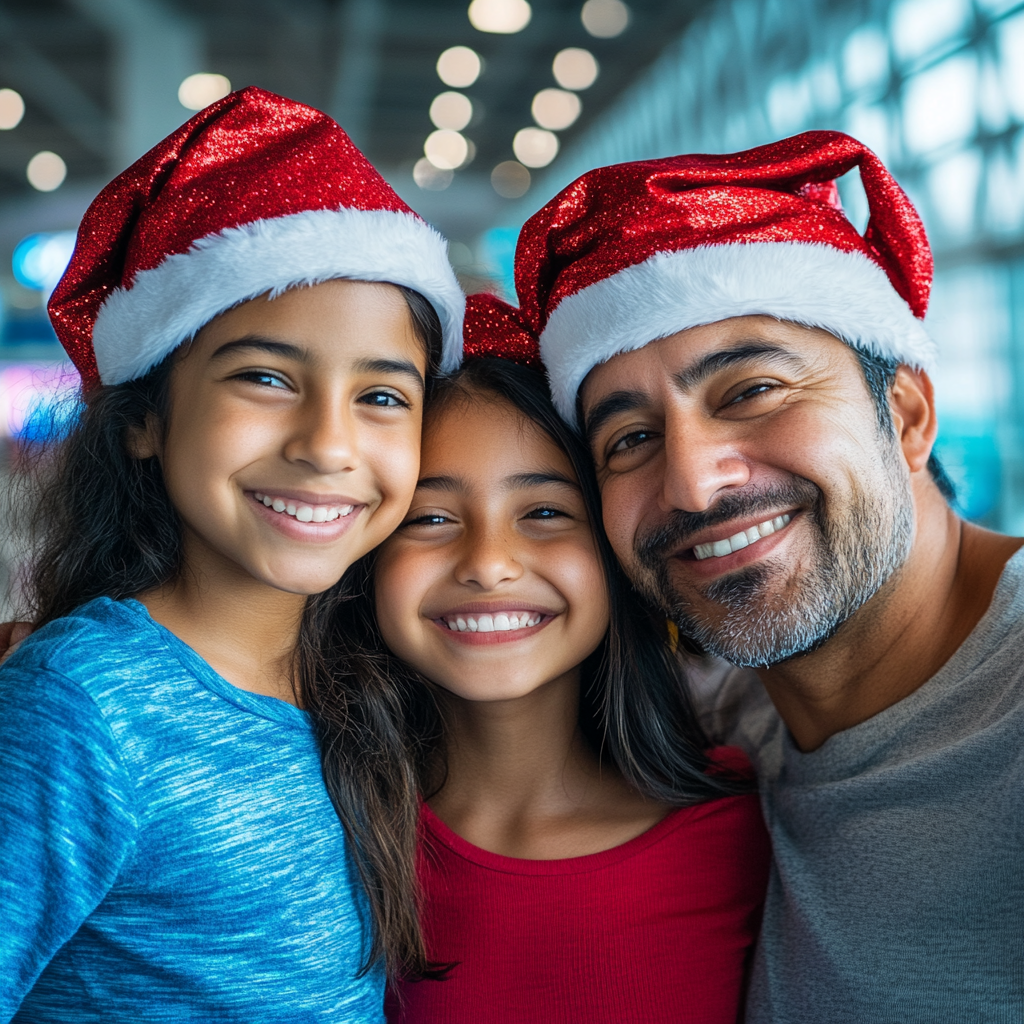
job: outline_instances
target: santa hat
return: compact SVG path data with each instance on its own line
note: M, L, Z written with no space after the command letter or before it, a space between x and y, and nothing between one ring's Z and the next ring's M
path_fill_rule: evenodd
M537 338L519 310L493 295L485 292L468 296L466 303L464 329L464 355L467 359L475 357L494 357L540 369L542 366Z
M257 88L245 88L204 109L111 182L92 203L82 220L72 260L49 302L49 313L58 337L81 373L84 387L120 383L141 376L220 313L250 298L337 278L394 283L420 292L436 309L443 331L442 370L455 369L460 359L464 297L448 261L445 241L401 200L335 122L321 112Z
M876 156L855 139L838 132L812 131L766 146L730 155L687 155L600 168L582 175L529 220L520 235L516 256L516 283L522 310L539 332L541 354L550 377L555 405L573 423L578 389L593 366L686 328L739 316L761 314L824 329L857 349L926 369L933 366L936 351L923 326L934 267L924 228L912 204ZM843 214L834 179L858 166L871 215L862 237Z

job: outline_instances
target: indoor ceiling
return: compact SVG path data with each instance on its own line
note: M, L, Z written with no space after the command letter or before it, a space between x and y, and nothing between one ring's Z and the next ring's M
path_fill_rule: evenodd
M465 0L158 0L0 0L0 86L17 90L25 99L25 115L15 129L0 132L0 200L6 208L34 195L26 177L26 164L41 150L59 154L68 168L64 191L88 193L127 163L133 142L125 143L118 127L148 61L169 61L169 51L192 39L191 68L226 76L233 88L255 84L324 109L340 121L409 202L454 237L468 240L500 216L504 199L491 185L495 166L516 159L512 144L518 130L536 125L530 107L539 90L556 87L552 59L565 48L584 48L595 57L600 70L592 86L576 90L583 109L574 123L555 134L564 148L676 37L708 0L629 0L629 25L614 37L598 38L587 31L581 18L582 0L533 0L530 21L521 31L505 34L481 31L471 24ZM458 171L418 175L430 188L423 190L414 183L413 170L432 131L431 102L449 88L438 76L437 61L452 46L468 46L482 58L482 72L473 84L455 90L469 99L473 114L461 133L475 155ZM147 11L157 50L124 48L125 26ZM184 120L189 112L177 106L169 114ZM524 0L496 0L521 7Z

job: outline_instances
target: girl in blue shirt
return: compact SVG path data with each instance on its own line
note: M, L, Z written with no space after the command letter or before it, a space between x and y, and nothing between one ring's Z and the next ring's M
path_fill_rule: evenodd
M394 694L353 685L354 658L336 627L344 571L399 524L416 484L422 406L431 372L458 365L463 300L439 237L400 201L333 121L313 109L249 88L207 108L116 179L89 207L71 264L49 303L55 330L82 374L84 403L79 423L41 467L48 484L35 519L42 535L30 582L38 628L0 671L0 1021L380 1021L385 969L428 972L411 895L417 797Z

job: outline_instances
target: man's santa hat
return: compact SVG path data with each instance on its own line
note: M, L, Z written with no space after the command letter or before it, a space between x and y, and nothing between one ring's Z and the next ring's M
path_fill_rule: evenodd
M521 311L490 293L478 293L469 296L466 301L464 328L464 357L469 358L493 357L540 369L542 365L537 337L532 331Z
M924 228L909 199L873 153L854 139L839 132L812 131L766 146L730 155L687 155L600 168L582 175L529 220L520 235L516 256L516 283L522 311L539 332L541 354L550 377L555 405L573 423L578 389L593 366L686 328L744 315L762 314L826 330L856 349L929 370L936 351L923 326L934 267ZM834 179L858 166L871 218L862 237L843 214Z
M92 203L81 223L74 255L48 306L56 333L82 375L84 388L139 378L217 315L246 300L336 278L394 283L420 292L436 309L443 331L442 370L455 369L461 355L464 296L450 266L444 239L407 207L333 120L316 110L257 88L246 88L206 108L112 181Z

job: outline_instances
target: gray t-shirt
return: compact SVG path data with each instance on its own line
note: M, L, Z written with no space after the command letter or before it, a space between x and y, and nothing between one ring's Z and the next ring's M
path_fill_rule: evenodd
M983 1024L1024 1020L1024 548L1007 563L987 614L943 668L910 696L863 723L835 735L814 753L800 753L753 672L735 669L708 674L703 692L714 697L705 719L710 733L747 749L758 768L765 817L774 843L774 862L748 1002L747 1024Z

